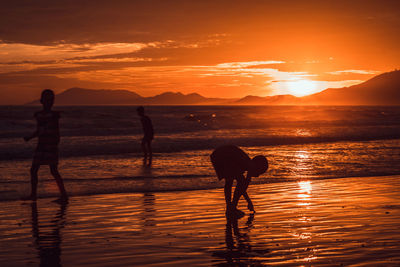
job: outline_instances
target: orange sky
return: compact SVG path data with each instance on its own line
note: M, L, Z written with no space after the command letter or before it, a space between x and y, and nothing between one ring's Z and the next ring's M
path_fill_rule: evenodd
M262 96L280 94L306 95L330 87L342 87L362 82L379 73L399 68L400 53L398 46L400 39L400 1L339 0L333 1L157 1L54 1L10 1L2 6L0 13L0 104L21 104L36 98L43 88L53 88L57 92L73 87L116 89L128 89L147 97L166 91L189 93L196 92L208 97L241 97L252 94Z

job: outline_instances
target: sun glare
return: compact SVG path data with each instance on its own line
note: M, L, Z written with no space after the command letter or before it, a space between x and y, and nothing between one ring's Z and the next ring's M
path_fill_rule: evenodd
M311 94L316 92L318 88L317 87L317 83L314 81L309 80L305 79L300 79L302 80L297 80L284 82L284 84L290 94L294 95L299 97Z

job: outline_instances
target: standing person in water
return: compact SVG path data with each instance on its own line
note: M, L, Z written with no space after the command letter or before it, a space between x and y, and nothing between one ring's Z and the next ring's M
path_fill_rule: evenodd
M210 158L219 180L225 179L225 185L224 189L226 205L226 212L228 216L241 217L245 214L241 211L237 209L237 207L240 197L243 195L247 202L249 210L255 212L254 207L250 198L247 193L247 189L252 177L257 177L267 171L268 167L268 161L264 156L260 155L257 156L252 159L242 150L238 147L233 145L226 145L215 149ZM233 197L233 200L231 200L232 185L234 180L236 180L236 185ZM246 178L245 179L244 174L247 170Z
M31 194L28 199L36 200L37 196L38 172L41 165L49 165L51 174L55 179L61 195L60 201L67 201L68 199L62 178L58 171L58 145L60 140L59 127L59 112L51 110L54 103L55 95L53 91L49 89L46 89L42 92L40 102L43 106L42 110L35 113L34 116L37 122L37 129L33 134L24 138L25 141L28 141L35 137L38 137L38 141L30 171L31 177Z
M152 163L152 150L151 143L154 137L154 133L153 126L151 120L144 112L144 107L140 105L137 109L137 112L140 117L141 122L144 134L141 144L144 155L143 164L146 165L147 163L147 158L148 160L148 165L149 167Z

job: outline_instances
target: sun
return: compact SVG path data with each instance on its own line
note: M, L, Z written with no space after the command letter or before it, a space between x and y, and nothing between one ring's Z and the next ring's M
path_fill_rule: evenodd
M286 81L282 84L288 92L289 93L295 96L299 97L308 95L314 93L318 90L318 86L316 81L309 80L305 79L300 79L298 80Z

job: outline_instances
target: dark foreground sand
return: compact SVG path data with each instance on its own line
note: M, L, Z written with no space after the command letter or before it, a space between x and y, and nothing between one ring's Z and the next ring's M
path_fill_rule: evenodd
M351 178L258 185L251 185L249 191L257 211L254 217L249 216L245 206L240 207L246 211L246 216L238 221L226 224L222 189L181 192L118 194L72 197L68 206L59 205L50 199L40 199L35 206L31 202L13 201L0 203L0 266L38 266L39 264L53 266L192 266L229 265L312 266L400 266L400 175L387 177Z

